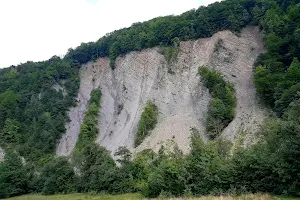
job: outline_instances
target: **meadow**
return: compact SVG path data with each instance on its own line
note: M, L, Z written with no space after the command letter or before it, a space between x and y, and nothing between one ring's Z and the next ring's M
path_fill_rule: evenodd
M55 195L46 196L42 195L26 195L10 198L6 200L147 200L147 198L144 198L141 194L135 193L131 194L116 195L96 194L77 194ZM195 197L171 198L167 198L159 197L161 198L151 199L154 200L164 200L162 199L171 200L295 200L299 199L300 200L300 198L284 197L273 196L266 194L246 194L248 195L234 196L227 195L221 196L207 196Z

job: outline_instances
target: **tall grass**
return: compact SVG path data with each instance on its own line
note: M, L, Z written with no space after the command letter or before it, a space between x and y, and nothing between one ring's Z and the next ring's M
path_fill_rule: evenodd
M97 194L78 194L56 195L51 196L33 195L27 195L11 198L7 200L143 200L141 199L147 200L140 194L136 193L134 194L113 195ZM200 197L180 198L163 198L151 199L154 200L161 200L165 199L166 200L295 200L299 199L300 200L300 198L283 197L279 197L273 196L266 194L245 194L247 195L235 196L226 195L220 196L204 196Z

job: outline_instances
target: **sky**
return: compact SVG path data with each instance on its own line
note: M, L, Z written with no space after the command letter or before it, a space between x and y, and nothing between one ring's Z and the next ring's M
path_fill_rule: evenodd
M68 49L77 47L83 42L95 41L107 33L121 28L128 27L133 23L145 21L160 16L175 14L180 14L190 9L197 8L202 5L207 5L217 0L116 0L0 0L0 68L8 67L29 61L39 61L46 60L55 55L61 56L65 55Z

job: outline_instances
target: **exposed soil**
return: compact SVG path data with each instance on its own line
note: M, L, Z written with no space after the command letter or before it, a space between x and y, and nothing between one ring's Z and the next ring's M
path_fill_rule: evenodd
M168 73L168 67L163 55L158 53L158 48L147 49L140 52L132 52L116 59L116 68L113 72L109 66L108 58L100 58L95 62L91 62L82 66L80 73L80 87L77 100L79 104L70 110L69 114L71 122L66 125L67 130L56 150L58 155L69 155L75 145L84 115L91 90L100 86L102 92L101 107L99 117L99 136L96 142L113 152L120 146L127 146L130 150L137 151L147 148L158 150L163 142L173 140L185 154L189 151L189 142L190 130L193 126L199 130L206 141L205 130L205 124L207 109L211 98L207 88L202 85L201 78L197 73L199 66L203 66L219 71L227 81L231 82L235 87L237 99L236 117L223 132L223 136L233 141L238 134L243 131L251 136L256 132L264 117L264 111L258 107L253 80L253 64L256 58L263 50L262 37L257 27L250 27L243 29L239 37L228 31L218 32L210 38L205 38L194 41L181 42L177 61L170 65L173 73ZM140 116L143 109L148 100L152 100L159 108L159 117L157 126L138 148L133 149L133 142Z
M5 155L3 150L0 146L0 160L1 162L4 158L4 154Z

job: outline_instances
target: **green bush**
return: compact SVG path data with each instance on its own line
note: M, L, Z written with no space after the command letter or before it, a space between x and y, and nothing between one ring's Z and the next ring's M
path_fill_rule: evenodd
M167 47L160 47L159 52L161 54L165 57L166 61L167 61L168 73L173 74L174 74L174 72L171 68L171 65L177 58L179 50L179 48L174 46L169 46Z
M7 151L3 162L0 162L0 198L6 198L12 196L20 195L25 194L28 192L28 185L29 179L26 168L23 167L22 161L20 157L15 152L11 151Z
M41 172L39 176L39 181L42 187L42 193L48 195L58 193L67 193L74 192L76 189L76 180L74 171L67 158L63 157L59 157L52 160L45 165L41 170Z
M208 88L210 93L212 97L208 110L208 115L206 125L206 130L209 137L213 139L219 136L222 131L233 119L235 114L236 98L235 98L233 86L225 81L218 72L210 70L204 67L199 67L199 73L203 79L204 85Z
M285 90L284 91L281 95L280 97L281 98L276 101L275 100L275 105L274 110L278 112L278 114L282 115L285 110L294 99L298 96L299 96L300 88L300 82L296 84Z
M95 192L99 193L102 191L106 191L110 190L111 186L115 180L114 179L114 175L117 171L116 165L114 161L110 155L110 152L105 149L105 148L98 145L99 144L91 143L85 146L81 151L76 151L73 156L72 161L76 167L77 171L80 175L77 182L77 192Z
M178 53L179 49L180 48L174 47L161 47L160 51L164 56L168 64L170 64L176 60L177 58Z
M91 143L94 142L99 132L98 127L98 115L100 106L101 98L101 93L100 89L96 89L91 92L89 104L90 102L90 104L86 113L82 124L80 128L80 131L77 143L76 144L76 148L77 150L81 150L86 146Z
M143 111L140 119L138 127L138 131L135 137L134 143L135 147L136 147L142 143L142 142L152 129L154 129L155 126L157 122L158 110L157 106L153 103L150 101L148 101L146 106Z

